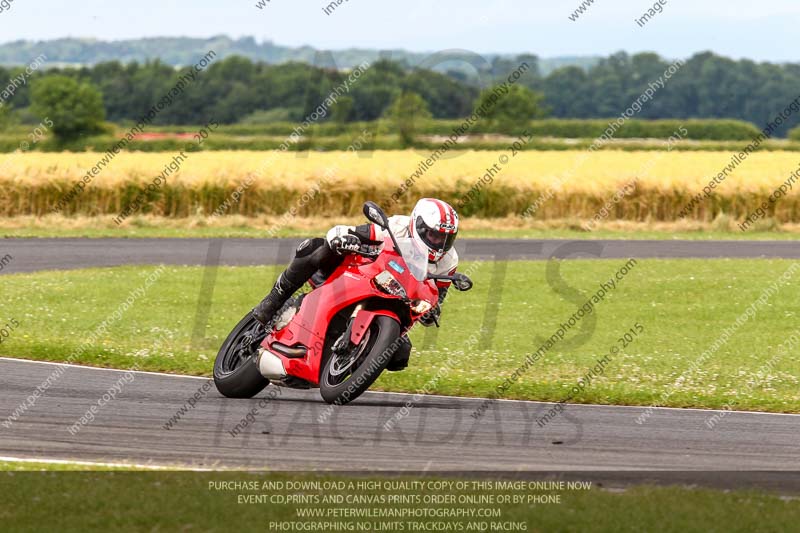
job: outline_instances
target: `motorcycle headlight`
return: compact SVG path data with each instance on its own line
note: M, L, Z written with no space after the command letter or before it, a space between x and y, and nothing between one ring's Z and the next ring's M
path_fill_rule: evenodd
M417 314L423 314L427 312L432 308L432 304L425 300L415 300L411 308L412 311Z
M396 278L388 271L384 271L373 278L374 283L385 292L387 293L404 299L407 298L407 294L404 288Z

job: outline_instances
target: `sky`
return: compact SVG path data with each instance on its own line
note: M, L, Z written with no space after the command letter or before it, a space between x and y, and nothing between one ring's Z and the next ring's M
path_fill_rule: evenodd
M222 34L234 37L249 36L291 46L309 45L327 49L359 48L400 49L423 52L460 48L482 53L532 53L544 57L576 55L605 55L622 50L629 52L654 51L667 58L688 57L694 53L709 50L725 56L775 62L800 62L800 54L793 38L800 19L800 3L796 0L661 0L663 10L641 27L634 21L655 4L655 0L595 0L575 22L568 18L584 0L483 0L345 0L327 15L322 9L333 0L142 0L119 2L95 0L14 0L0 12L0 43L21 39L44 40L62 37L87 37L108 40L161 36L209 37ZM255 7L258 1L265 3L262 9ZM1 8L9 0L0 0Z

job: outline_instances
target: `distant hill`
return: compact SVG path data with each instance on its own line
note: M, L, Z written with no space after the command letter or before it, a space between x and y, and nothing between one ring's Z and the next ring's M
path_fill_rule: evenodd
M262 61L271 64L296 61L334 67L330 63L331 54L338 68L347 69L366 61L371 62L380 57L385 57L415 65L430 55L402 50L348 49L332 51L329 55L310 46L291 47L274 44L270 41L259 43L252 37L235 39L225 36L216 36L211 38L163 37L115 41L104 41L93 39L64 38L46 41L17 41L0 44L0 65L25 65L40 54L45 54L49 63L64 65L92 65L103 62L116 60L125 63L136 61L141 62L158 59L168 65L179 66L192 64L211 48L222 58L233 55L240 55L256 61ZM599 57L557 57L539 59L540 74L546 75L556 68L564 66L576 66L587 68L597 63ZM496 59L513 59L515 55L481 54L489 61ZM460 70L456 64L442 64L433 70Z

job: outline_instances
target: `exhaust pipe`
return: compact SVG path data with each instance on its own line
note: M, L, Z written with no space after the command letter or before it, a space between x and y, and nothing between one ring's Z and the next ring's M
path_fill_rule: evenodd
M258 364L259 372L266 378L272 380L281 380L287 376L282 360L276 355L260 347Z

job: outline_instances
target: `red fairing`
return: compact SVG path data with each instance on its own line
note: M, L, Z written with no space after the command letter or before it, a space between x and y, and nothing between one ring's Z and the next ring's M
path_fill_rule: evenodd
M305 296L298 312L287 326L267 336L261 346L280 358L288 375L303 379L315 386L318 386L326 333L331 320L341 310L371 298L380 298L388 301L400 299L378 289L371 280L386 269L405 287L408 298L412 300L426 300L435 305L438 298L438 291L433 281L420 282L413 277L407 267L401 273L389 266L390 261L404 265L399 255L394 250L391 239L384 240L383 250L375 261L356 255L349 255L343 263L328 279L325 283ZM390 315L402 324L415 322L420 316L410 312L406 317L399 317L393 310L396 306L387 305L386 310L371 304L371 308L358 312L351 331L351 340L360 339L376 315ZM305 357L293 358L287 357L269 347L275 342L290 346L304 345L308 349Z
M368 329L373 320L377 316L387 316L401 322L401 318L394 312L389 310L369 310L363 309L359 311L354 320L350 339L353 344L357 344L361 342L361 340Z

